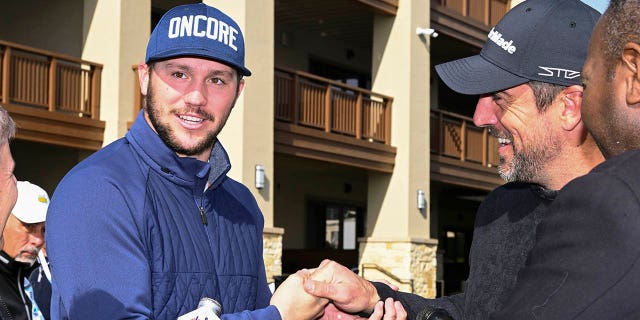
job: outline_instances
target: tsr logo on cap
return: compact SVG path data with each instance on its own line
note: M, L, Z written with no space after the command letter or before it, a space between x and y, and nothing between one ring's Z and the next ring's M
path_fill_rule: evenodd
M228 65L238 70L241 75L248 76L252 74L245 66L245 51L243 34L237 23L231 18L219 10L203 3L178 6L173 8L166 13L152 32L147 48L145 63L182 56L194 56L214 60Z

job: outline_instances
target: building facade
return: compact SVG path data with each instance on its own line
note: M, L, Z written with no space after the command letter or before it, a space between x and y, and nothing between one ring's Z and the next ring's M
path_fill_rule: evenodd
M432 297L462 290L468 267L466 262L477 207L487 192L502 183L496 172L496 143L484 129L475 127L471 120L476 98L457 95L440 83L432 69L435 64L478 53L490 29L512 4L505 0L204 0L233 17L243 30L246 41L246 65L253 71L220 137L232 160L231 176L249 186L265 215L265 265L270 280L304 267L314 267L326 258L338 261L369 279L387 278L405 290ZM16 141L12 143L18 179L36 182L52 194L58 182L71 167L99 148L123 136L141 105L135 74L136 65L144 59L147 38L162 14L175 5L200 1L174 0L24 0L0 3L0 102L11 114L19 125Z

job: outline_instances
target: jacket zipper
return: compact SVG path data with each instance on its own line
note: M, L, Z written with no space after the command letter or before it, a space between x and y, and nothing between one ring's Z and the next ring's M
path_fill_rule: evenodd
M20 293L21 299L22 297L23 304L25 307L25 311L26 309L28 319L30 320L32 319L31 310L30 310L26 300L25 301L25 296L24 279L22 284L21 285L20 281L22 270L20 270L22 269L18 270L17 282Z
M202 204L201 205L199 208L199 210L201 218L203 225L207 225L207 219L206 217L204 208Z

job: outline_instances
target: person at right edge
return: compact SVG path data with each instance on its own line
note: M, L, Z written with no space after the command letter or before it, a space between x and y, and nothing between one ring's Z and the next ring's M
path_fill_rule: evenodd
M499 139L499 173L508 183L492 191L482 203L477 213L470 256L470 273L464 293L436 299L428 299L412 294L394 291L382 283L371 283L355 276L345 268L334 262L324 262L309 278L316 281L305 281L305 287L309 293L331 299L334 305L347 312L366 311L379 299L390 297L403 303L410 319L488 319L491 313L502 309L518 279L518 272L525 266L529 253L536 241L536 226L546 218L546 210L561 188L573 179L585 174L604 159L581 119L582 94L580 71L586 58L590 35L600 15L597 11L578 0L527 0L510 10L488 34L488 38L480 54L435 66L437 73L448 86L460 93L480 96L474 115L474 123L481 127L488 127L491 134Z
M587 174L567 184L550 207L547 217L539 224L535 246L531 252L528 264L519 273L517 282L502 310L493 315L490 319L640 319L640 82L640 0L612 0L594 30L582 74L584 93L582 113L583 120L607 160Z

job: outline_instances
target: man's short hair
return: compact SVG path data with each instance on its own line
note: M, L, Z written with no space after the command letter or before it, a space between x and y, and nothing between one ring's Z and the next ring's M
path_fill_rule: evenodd
M557 96L569 86L532 80L527 83L532 90L536 101L536 105L540 113L546 111L547 107L551 105Z
M604 52L604 62L607 66L609 78L613 78L614 70L611 66L621 57L622 51L626 43L631 42L640 43L640 1L636 0L611 0L609 6L604 15L602 20L604 29L603 32L605 36L604 41L605 45Z
M0 106L0 143L11 140L15 137L16 127L15 123L7 111L7 110Z

